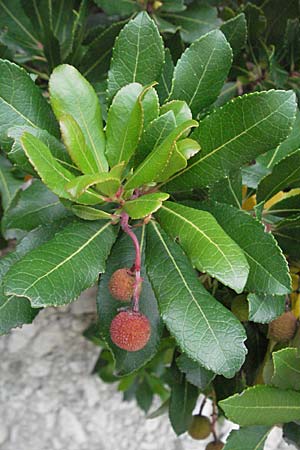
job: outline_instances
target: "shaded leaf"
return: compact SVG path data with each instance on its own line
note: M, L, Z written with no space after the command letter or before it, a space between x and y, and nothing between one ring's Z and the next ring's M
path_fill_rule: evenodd
M184 373L187 381L192 384L196 386L203 391L208 386L215 376L215 374L202 366L197 362L188 357L183 353L176 361L178 367L179 367L180 371Z
M172 81L174 68L174 65L170 51L168 48L165 48L165 59L160 77L158 80L158 84L156 87L161 104L166 100L167 100L170 94L171 90Z
M189 383L185 380L184 375L180 374L178 382L174 382L172 387L170 400L169 407L169 418L173 429L176 434L180 435L187 431L192 419L192 413L197 401L197 395L198 391L196 387Z
M271 430L271 428L267 426L255 426L251 427L242 428L238 430L232 430L227 440L225 445L224 450L239 450L243 447L243 450L264 450L264 445L267 438Z
M249 294L247 298L249 303L249 320L259 323L268 323L281 315L285 310L286 296L273 295L253 294Z
M285 348L278 351L272 353L272 355L274 366L274 373L271 381L273 385L281 389L293 389L299 391L300 389L300 358L299 349L295 348Z
M1 201L3 210L5 210L9 207L15 196L21 187L24 182L24 180L15 177L12 172L12 166L8 160L4 156L0 155L0 183Z
M228 204L240 209L242 206L242 176L240 171L236 171L211 186L209 190L209 196L210 200Z
M246 43L247 31L247 24L246 19L244 13L241 13L236 16L228 20L220 26L220 30L223 32L233 51L235 58L240 52Z

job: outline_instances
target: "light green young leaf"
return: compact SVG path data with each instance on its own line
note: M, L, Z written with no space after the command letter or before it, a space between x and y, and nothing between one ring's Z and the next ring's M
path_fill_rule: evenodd
M164 140L161 144L156 147L136 169L125 185L125 189L131 189L153 181L160 181L164 179L166 172L171 166L173 173L177 170L180 170L186 163L185 159L178 151L176 147L176 143L179 138L191 128L199 125L195 120L190 120L185 122L172 131Z
M120 178L114 177L109 173L101 172L103 173L84 175L79 177L73 178L70 182L65 185L65 189L73 198L78 199L83 194L92 186L96 186L97 190L104 194L108 196L114 196L120 186ZM103 197L98 194L99 198L103 200Z
M268 323L280 316L285 310L286 296L257 294L249 294L247 298L249 303L249 320L254 322L261 323Z
M153 213L158 210L161 206L163 201L167 200L169 198L169 194L165 193L159 192L155 193L146 194L134 200L130 200L125 202L123 206L123 210L133 219L140 219L145 217Z
M181 100L172 100L168 102L161 106L160 111L160 115L162 115L170 111L173 111L175 117L176 125L177 126L181 125L183 123L188 120L192 119L192 113L189 107L185 101Z
M159 303L162 318L184 353L207 369L230 378L241 366L245 358L246 349L243 344L246 337L243 327L237 319L220 303L207 292L197 278L196 272L192 268L188 259L178 245L171 240L160 228L156 223L152 222L148 225L147 242L147 257L146 262L147 272Z
M206 108L216 100L223 85L231 65L232 57L232 51L222 32L218 30L214 30L193 43L183 54L177 63L174 71L171 95L169 99L183 100L187 103L195 116L202 110Z
M291 284L287 263L280 249L271 233L266 233L262 224L252 216L246 212L225 204L216 203L199 203L195 206L210 212L215 218L224 230L239 246L243 251L247 259L250 269L249 276L246 285L247 290L251 292L260 293L282 295L290 292Z
M179 174L174 175L167 187L173 190L186 190L190 188L201 187L210 185L227 175L230 171L238 169L245 163L251 161L259 155L275 147L286 138L294 121L296 108L295 95L292 91L277 91L271 90L266 92L254 93L236 98L222 107L216 110L200 122L199 129L191 137L197 140L201 147L201 153L190 160L189 165Z
M119 89L130 83L136 82L145 86L159 79L164 60L164 56L163 41L155 24L146 12L141 12L124 27L117 38L113 52L113 56L108 77L108 94L110 101Z
M228 419L242 426L263 425L267 425L271 426L280 423L286 423L292 421L300 420L300 393L290 390L283 390L269 386L257 385L246 390L241 394L236 394L226 399L219 402L219 404L225 413Z
M103 129L102 116L100 104L96 93L88 81L72 66L64 64L55 68L49 80L49 85L51 105L58 120L67 114L71 115L76 121L81 129L88 147L91 151L95 160L96 160L99 171L107 171L108 165L104 154L105 148L105 139Z
M154 87L149 87L149 86L144 88L144 91L141 97L142 97L143 120L143 129L144 129L154 120L159 116L159 100L158 95Z
M272 355L274 366L274 373L272 379L272 384L277 387L281 389L293 389L300 392L300 354L298 348L285 348L278 351L272 353Z
M51 134L57 137L59 136L59 130L50 107L46 100L43 96L41 91L35 84L25 70L13 63L4 60L0 60L0 113L1 117L0 132L0 142L4 149L9 149L12 141L7 134L8 130L13 126L21 126L25 125L46 130Z
M238 292L242 292L247 280L249 270L249 266L246 258L242 250L229 236L221 227L216 220L210 213L191 208L178 204L170 202L166 202L156 214L162 226L168 234L178 241L191 260L193 266L202 272L206 272L220 281Z
M141 84L137 83L131 83L120 89L115 96L108 112L106 131L107 144L106 147L106 156L111 167L124 161L128 162L135 151L143 128L143 112L142 101L143 97L150 87L143 88Z
M135 156L135 166L141 163L148 155L148 154L156 149L176 127L176 122L175 117L173 111L169 111L159 116L157 119L153 120L145 130L138 145L138 147Z
M300 150L298 150L293 153L280 161L273 167L272 173L264 177L261 181L258 186L257 193L257 202L266 201L271 198L275 194L283 189L288 188L300 187Z
M200 150L200 146L197 141L194 140L189 138L185 138L187 139L182 139L177 142L177 148L180 153L188 160L189 159L196 154Z
M264 444L271 429L269 426L253 426L231 431L225 445L224 450L264 450L265 446Z
M24 133L21 139L21 143L25 153L42 180L54 193L60 197L72 200L72 198L65 189L66 184L76 177L59 163L55 159L52 155L48 147L40 140L34 136L28 133ZM102 202L102 197L98 194L91 191L86 193L78 200L80 203L91 204L96 204Z
M67 114L62 116L60 120L60 126L62 138L71 157L73 161L76 165L83 173L90 174L99 172L99 168L96 160L92 151L87 146L85 138L81 129L75 119L71 115Z
M111 220L112 216L108 213L102 210L83 205L72 205L71 207L71 211L78 217L85 220L95 220L104 219Z
M95 283L99 274L104 272L106 259L116 238L117 228L106 221L90 222L77 221L69 225L55 235L53 239L28 253L8 271L3 281L5 294L26 297L34 307L51 306L60 306L71 302L77 298L81 292Z

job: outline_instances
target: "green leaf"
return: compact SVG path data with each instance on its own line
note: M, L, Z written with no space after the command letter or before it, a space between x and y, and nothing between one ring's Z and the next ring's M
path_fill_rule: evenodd
M268 386L257 385L249 388L241 394L236 394L218 403L225 413L228 419L242 426L261 425L274 425L281 422L285 423L300 419L300 393L294 391L284 390Z
M28 298L34 307L49 306L59 306L69 303L77 298L83 290L93 285L96 281L99 273L103 273L105 269L105 262L116 237L117 227L106 222L84 222L78 221L67 226L50 241L30 252L10 269L4 279L4 288L6 295L14 295Z
M108 112L106 131L107 144L106 147L106 154L110 167L124 161L128 162L135 151L143 128L143 114L142 99L149 87L143 88L139 83L131 83L119 90L115 96Z
M200 148L199 144L195 140L188 138L184 139L181 139L177 144L177 148L180 153L187 159L189 159L197 153L200 149Z
M126 16L131 14L139 9L139 5L134 1L128 0L119 0L116 2L109 0L95 0L95 3L102 9L103 9L106 14L111 15L117 15Z
M65 207L62 205L57 196L52 193L43 183L36 179L26 190L20 190L15 196L5 213L2 219L2 230L7 238L17 237L27 231L33 230L39 226L59 220L65 217L69 214Z
M294 191L290 191L288 196L277 202L270 207L267 212L273 215L275 215L281 217L287 217L298 214L300 213L300 189L298 189Z
M269 151L265 154L259 156L256 161L265 167L272 169L277 163L290 154L294 152L300 148L300 111L297 109L296 119L294 123L291 131L287 138L276 148Z
M2 207L4 211L9 207L15 196L18 191L24 183L24 180L15 177L12 172L12 166L8 160L4 156L0 155L0 185L1 199Z
M170 111L173 111L175 117L176 125L177 126L181 125L183 123L188 120L192 119L192 113L189 107L185 101L179 100L172 100L162 106L160 110L160 114L162 115Z
M143 127L144 129L154 120L159 116L159 100L158 95L154 87L149 86L144 88L144 94L142 99L143 119Z
M171 90L172 80L174 69L174 65L170 51L168 48L165 48L165 59L160 77L158 80L158 84L156 87L161 104L165 101L166 101L170 94Z
M242 292L246 282L249 270L249 266L242 250L225 232L210 213L170 202L166 202L156 214L162 226L168 234L178 241L191 260L193 266L202 272L206 272L220 281L238 292Z
M179 12L173 12L161 14L163 18L171 21L177 25L180 29L180 34L183 41L189 43L194 41L201 36L219 26L220 20L217 16L217 9L206 5L192 4L185 11Z
M113 49L114 42L119 33L127 22L127 20L112 23L111 25L102 29L95 39L88 45L86 53L83 56L80 62L79 67L80 72L90 81L93 82L99 81L100 75L104 74L108 71Z
M139 164L153 151L159 146L176 127L176 122L174 114L172 111L166 113L161 115L156 119L151 122L148 127L144 130L135 155L135 167Z
M8 136L14 139L13 145L8 155L11 161L27 173L37 175L33 168L28 159L22 147L20 139L25 131L40 139L48 148L51 148L51 152L56 160L71 170L77 169L72 165L72 162L63 144L55 137L45 130L40 129L27 126L15 126L17 127L10 128L8 132Z
M135 352L128 352L121 349L114 345L111 340L109 331L111 322L119 310L121 303L112 297L108 288L108 284L112 274L118 269L122 267L131 267L135 258L135 254L131 239L123 233L114 246L108 260L106 273L100 279L97 301L100 320L101 331L104 338L112 352L116 363L116 369L117 375L121 376L129 374L144 366L156 353L159 345L162 328L157 303L149 281L145 272L144 265L144 240L145 226L135 230L138 239L139 239L142 251L142 277L144 279L139 303L141 312L147 316L151 324L151 336L148 343L142 350Z
M249 320L259 323L268 323L281 315L285 310L286 296L273 295L253 294L249 294L247 298L249 303Z
M77 122L85 138L87 146L93 154L95 160L96 160L99 171L107 171L108 167L106 159L104 155L105 147L105 139L103 129L101 108L96 94L93 88L87 80L73 67L66 64L64 64L57 67L53 72L49 81L50 98L52 107L58 120L60 120L67 114L71 115Z
M47 187L60 197L72 200L72 198L65 189L66 184L76 177L55 160L47 146L40 140L34 136L26 132L23 135L21 139L21 143L26 154L31 163ZM89 191L82 196L78 201L81 203L96 204L101 202L102 198L99 194Z
M170 99L185 100L193 113L195 115L212 104L217 99L230 68L232 59L232 51L222 32L218 30L214 30L193 43L183 54L177 63L174 72Z
M229 205L217 203L200 203L197 207L204 209L212 214L223 229L239 246L245 254L250 268L249 276L246 285L246 289L251 292L282 295L290 292L291 284L287 263L272 234L265 232L264 227L259 221L245 211L239 210Z
M124 27L117 38L113 52L113 56L108 78L108 96L111 100L117 91L122 87L130 83L137 82L145 86L159 79L164 60L164 52L162 39L155 24L146 12L141 12Z
M170 171L174 173L186 165L186 160L178 151L176 147L176 143L179 138L191 128L199 125L195 120L190 120L185 122L172 131L164 140L161 144L156 147L137 168L125 184L125 189L131 189L153 181L160 181L169 176Z
M238 97L221 108L214 111L200 123L199 130L191 136L198 141L201 147L201 153L195 156L181 173L173 176L173 181L167 185L171 189L176 190L207 186L212 184L225 176L231 171L240 167L245 163L251 161L260 154L272 149L285 139L294 120L295 108L295 94L291 91L271 91L255 93Z
M130 200L125 202L123 206L123 210L133 219L140 219L145 217L155 212L162 206L162 202L169 198L169 194L165 193L157 192L159 193L152 193L144 195L134 200Z
M176 363L180 371L184 373L188 382L196 386L203 391L206 389L215 376L215 374L202 366L197 362L193 360L184 354L182 354L178 359L177 357Z
M246 43L247 31L247 24L245 14L241 13L221 25L220 29L224 34L232 49L235 57L238 55Z
M120 186L120 179L113 176L109 173L101 172L103 173L92 174L80 176L73 179L65 185L65 189L73 198L78 199L83 194L92 186L96 186L97 190L106 195L111 196L115 195Z
M292 227L292 229L288 227L286 228L281 228L278 230L274 230L274 235L284 253L288 255L295 260L299 260L300 248L300 225Z
M232 377L241 366L245 358L246 350L243 343L246 337L243 328L237 319L220 303L211 296L204 288L199 281L187 258L178 245L171 240L155 223L148 224L147 241L147 258L146 262L147 272L159 303L162 318L184 353L189 357L206 368L216 373L222 374L227 377ZM192 236L190 240L194 243Z
M40 43L36 34L36 31L25 13L20 3L20 0L11 0L8 2L5 0L0 0L0 30L6 30L4 35L2 38L7 45L15 47L17 45L22 48L24 48L31 53L39 53Z
M272 173L264 177L261 181L258 186L257 193L257 202L266 201L278 192L284 189L289 188L300 187L300 149L283 159L278 163L274 167Z
M220 180L209 188L209 198L210 200L228 204L240 209L242 206L242 176L240 171L235 171L225 178Z
M299 391L300 389L300 358L299 349L295 348L285 348L278 351L272 353L272 355L274 366L274 373L272 379L272 384L277 387L281 389L293 389Z
M178 436L186 432L191 422L192 418L192 413L194 409L196 404L198 391L196 387L189 383L184 379L184 375L181 374L178 381L175 381L172 388L169 406L169 417L172 427L174 431Z
M136 393L136 398L138 406L146 413L148 412L152 404L154 394L146 379L145 378L138 386Z
M298 424L291 422L292 423L284 424L283 429L283 437L285 441L289 444L295 445L299 447L300 443L300 427Z
M98 164L93 152L88 148L84 135L75 119L71 115L67 114L62 116L60 120L60 125L62 136L62 138L71 157L76 166L84 173L89 174L98 173L99 169Z
M71 205L71 210L76 216L81 218L85 220L94 220L105 219L110 220L112 215L102 210L82 205Z
M268 426L253 426L231 431L225 445L224 450L264 450L265 446L264 445L268 435L272 429Z
M18 297L13 295L9 296L4 295L2 283L0 289L0 335L8 332L12 328L21 326L25 323L31 323L38 312L38 309L32 309L29 300L23 297ZM8 271L11 266L22 258L27 253L53 237L63 224L62 222L57 222L50 225L37 228L26 235L16 247L15 251L11 252L0 260L0 272L1 284L3 277Z
M34 83L30 77L23 69L8 61L0 60L0 113L1 117L0 132L0 142L4 149L10 149L11 140L7 134L8 130L13 126L21 126L25 125L46 130L51 134L57 137L59 136L59 131L50 107L39 88Z
M221 91L217 99L212 106L214 108L222 106L237 95L238 93L238 83L236 82L226 82L223 86Z

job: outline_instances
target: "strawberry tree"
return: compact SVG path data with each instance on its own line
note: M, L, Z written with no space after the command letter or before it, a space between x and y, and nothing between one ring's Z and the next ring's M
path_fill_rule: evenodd
M0 60L0 145L9 158L1 157L3 204L2 230L5 237L17 240L16 249L1 260L0 333L6 333L12 328L32 321L41 308L65 305L77 299L82 291L99 281L97 300L100 321L85 334L104 347L98 369L110 382L120 378L124 391L138 380L140 402L147 411L154 393L160 395L177 435L189 430L193 436L207 436L207 420L191 417L200 391L213 400L213 414L208 430L215 440L208 448L223 448L215 429L218 412L241 425L241 430L232 434L225 449L247 439L253 447L264 440L274 424L285 423L292 427L300 417L299 368L297 321L299 314L299 237L291 240L290 227L299 227L299 149L285 157L284 147L294 132L297 107L293 91L271 90L242 95L219 107L218 98L229 73L233 55L230 43L218 28L192 42L173 68L156 25L146 12L141 12L126 24L116 39L107 80L107 115L105 119L95 90L76 68L67 64L57 66L49 78L49 101L25 70L6 60ZM253 159L271 157L273 166L260 177L251 170ZM196 422L205 423L206 429L200 433ZM244 390L243 396L231 395ZM161 366L161 355L167 364Z

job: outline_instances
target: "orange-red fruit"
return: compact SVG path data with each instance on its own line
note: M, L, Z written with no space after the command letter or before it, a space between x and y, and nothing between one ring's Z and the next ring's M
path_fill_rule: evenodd
M112 296L116 299L122 301L130 301L133 295L134 289L134 284L135 278L129 268L121 268L114 272L110 279L109 284L109 289Z
M194 415L191 424L188 430L189 435L194 439L200 440L205 439L210 435L211 431L211 423L208 417L200 415Z
M150 337L151 331L151 326L147 317L139 312L129 311L123 311L118 313L113 320L110 327L110 333L113 343L120 348L127 351L132 352L138 351L145 347Z
M206 446L206 450L221 450L223 449L225 444L220 441L216 442L212 442L210 443Z
M293 313L290 311L284 313L280 316L271 322L270 321L269 328L268 337L276 341L280 342L284 342L292 339L296 331L297 325L297 320Z

